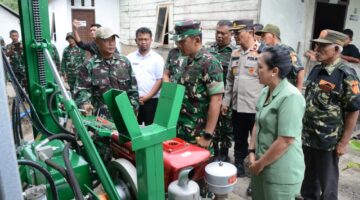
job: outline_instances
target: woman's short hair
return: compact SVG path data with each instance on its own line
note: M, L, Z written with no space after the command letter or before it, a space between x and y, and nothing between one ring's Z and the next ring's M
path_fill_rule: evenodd
M277 46L266 47L262 52L264 61L269 68L270 70L276 67L280 68L279 69L279 77L282 79L286 77L291 71L293 67L291 60L290 53L290 51L285 47L277 45Z

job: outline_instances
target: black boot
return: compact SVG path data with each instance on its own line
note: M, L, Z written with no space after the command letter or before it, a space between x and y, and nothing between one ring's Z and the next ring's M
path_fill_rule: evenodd
M246 173L245 175L245 167L243 161L239 162L235 162L235 165L237 169L237 177L245 177Z
M251 180L249 184L249 185L246 191L247 196L251 196L252 194Z

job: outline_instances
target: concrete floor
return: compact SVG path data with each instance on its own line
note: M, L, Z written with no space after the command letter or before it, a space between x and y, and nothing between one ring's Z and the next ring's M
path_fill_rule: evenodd
M353 168L344 171L340 171L339 189L339 193L338 200L360 200L360 168ZM246 177L243 178L239 178L236 184L233 192L229 194L227 200L251 200L252 198L246 195L246 190L249 184L250 178ZM360 153L350 149L348 153L341 157L340 162L340 169L344 169L346 167L347 163L351 161L360 163ZM231 149L230 154L231 162L234 163L233 156L233 149ZM360 134L360 131L358 131L353 135Z

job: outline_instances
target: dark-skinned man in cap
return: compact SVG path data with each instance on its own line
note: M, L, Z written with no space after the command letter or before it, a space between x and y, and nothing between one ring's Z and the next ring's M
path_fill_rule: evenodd
M207 148L210 146L220 112L220 108L222 100L222 96L224 91L223 74L222 68L219 61L202 47L202 33L199 21L189 20L187 21L179 22L175 24L175 33L172 38L177 44L183 56L176 60L177 66L168 69L170 75L170 81L185 86L185 95L183 101L179 119L177 126L177 136L185 140L190 143L194 143L202 147Z
M76 100L77 105L86 111L86 115L96 114L97 115L103 115L107 117L110 117L101 95L112 88L126 91L135 113L137 113L139 106L139 97L136 79L132 69L130 61L124 56L115 53L116 48L115 43L117 35L112 29L106 27L102 27L96 30L95 39L96 44L99 50L99 54L96 54L83 65L79 68L79 77L77 81L77 90L79 90ZM92 112L95 107L95 113Z
M63 52L61 64L61 73L64 77L70 88L70 92L73 94L76 81L78 74L78 70L80 66L84 63L86 59L86 55L85 51L78 47L75 42L73 34L70 32L71 33L67 33L66 38L69 44L64 50Z
M228 72L228 67L232 51L236 48L231 43L232 33L230 29L232 26L232 22L228 20L221 20L217 23L215 37L216 42L212 43L207 49L212 55L219 60L222 66L223 70L223 76L225 87L226 85L226 76ZM232 145L233 132L232 125L231 117L232 113L228 111L227 115L220 115L215 133L215 136L213 142L215 160L219 160L229 162L230 160L228 155L229 149Z
M280 35L280 30L278 26L272 24L268 24L261 30L259 30L255 32L255 34L261 36L261 39L264 44L268 46L275 46L277 45L282 46L289 50L291 59L293 66L292 72L287 76L288 81L291 83L301 91L302 91L304 75L304 69L298 56L292 47L289 46L281 42Z
M319 39L314 39L316 60L321 63L315 66L311 71L305 83L306 89L305 93L306 107L303 122L303 151L306 165L304 181L302 185L301 194L305 200L321 199L322 200L338 200L338 191L339 169L338 165L339 157L346 153L349 140L353 132L358 117L360 106L360 98L359 81L355 71L344 63L340 58L340 54L346 38L345 34L327 29L320 32Z

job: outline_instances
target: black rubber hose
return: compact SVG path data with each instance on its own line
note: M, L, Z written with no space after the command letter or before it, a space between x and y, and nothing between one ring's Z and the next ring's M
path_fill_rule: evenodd
M14 141L17 147L18 146L20 145L20 141L19 136L17 131L18 125L17 127L16 112L16 98L13 99L12 110L12 125L13 133Z
M46 158L45 163L59 172L65 179L69 185L73 192L73 193L75 197L75 191L72 189L74 188L71 181L70 182L69 177L66 169L52 161L51 159L47 159Z
M67 143L64 148L63 153L64 161L69 180L70 181L73 188L74 193L75 195L75 199L78 200L84 200L84 198L79 184L76 178L75 174L71 165L71 163L69 157L70 143Z
M49 183L52 195L52 199L54 200L58 200L58 192L54 181L50 174L47 170L37 163L33 161L27 160L18 160L18 164L21 165L31 166L32 167L36 169L44 175L48 182Z
M16 103L17 101L16 107L17 105L17 113L16 117L17 115L16 119L18 127L17 128L18 133L21 140L25 139L24 138L22 130L22 125L20 113L21 109L20 108L20 103L18 99L17 99ZM26 110L25 111L26 113Z
M66 129L60 124L53 111L52 108L54 98L59 92L60 94L60 91L56 91L54 92L50 95L50 96L47 104L50 115L53 120L58 127L65 133L75 135L75 134L71 132Z
M35 118L34 122L38 124L36 125L39 125L38 130L42 132L44 134L48 136L55 134L51 132L45 128L40 119L37 113L35 108L31 102L31 101L24 90L22 88L19 82L16 77L14 72L11 67L7 59L3 59L3 62L6 68L6 70L9 74L16 93L19 97L20 98L24 98L29 105L31 109L33 112ZM2 54L3 58L6 58L6 56L3 50L2 49ZM24 105L23 105L22 105L25 111L26 109Z

